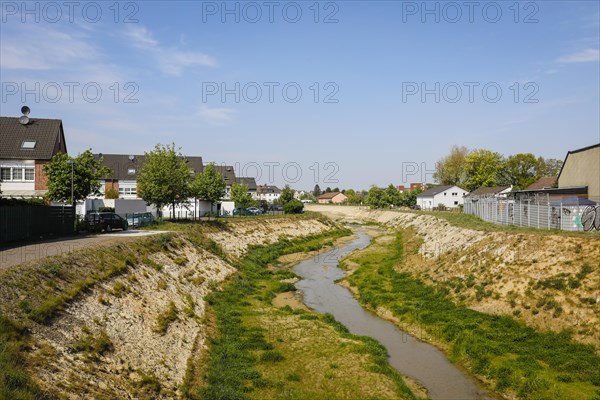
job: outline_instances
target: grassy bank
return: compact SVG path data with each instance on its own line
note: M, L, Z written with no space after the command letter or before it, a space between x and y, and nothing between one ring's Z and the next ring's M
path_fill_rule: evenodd
M212 224L189 226L183 233L157 235L133 241L128 241L106 248L88 248L81 251L54 256L37 261L3 270L0 276L0 399L39 399L52 398L52 394L44 393L36 384L28 372L37 361L31 350L39 347L29 333L35 325L50 325L55 317L73 302L83 297L100 283L127 273L132 267L142 264L150 265L159 271L161 266L151 261L149 255L162 252L169 254L183 245L183 237L195 246L212 252L220 257L224 256L219 246L214 242L204 236L205 232L216 229ZM120 286L115 285L114 290Z
M406 254L415 254L418 250L418 242L402 236L412 234L406 230L387 240L378 240L367 249L352 255L344 262L349 265L359 266L347 281L358 290L359 301L370 309L386 308L407 330L415 332L421 330L426 332L426 336L446 350L451 360L463 365L489 383L493 390L525 399L600 399L600 360L591 346L578 344L571 340L568 331L560 333L539 332L506 316L495 316L474 311L451 301L442 289L426 285L406 272L398 272L395 267L407 259ZM413 244L411 248L404 247Z
M346 329L330 316L283 307L279 309L270 304L277 293L293 290L293 285L286 280L295 276L290 270L272 265L281 255L314 251L351 232L339 229L307 238L290 241L281 241L273 245L253 248L236 265L239 271L221 291L212 293L207 299L215 316L216 326L215 335L211 341L202 383L187 389L189 397L207 399L242 399L287 398L302 399L325 398L415 398L396 372L389 366L385 349L372 339L349 334Z

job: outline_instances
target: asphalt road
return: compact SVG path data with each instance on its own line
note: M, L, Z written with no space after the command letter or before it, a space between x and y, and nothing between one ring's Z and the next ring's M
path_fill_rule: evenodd
M163 233L165 231L149 231L143 230L139 231L131 230L126 231L116 231L109 233L79 237L54 239L40 242L0 248L0 270L6 268L26 262L81 249L92 246L105 245L112 242L124 240L131 238L140 237Z

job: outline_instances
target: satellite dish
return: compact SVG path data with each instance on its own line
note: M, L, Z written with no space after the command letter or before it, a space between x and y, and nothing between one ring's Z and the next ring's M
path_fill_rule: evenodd
M29 115L30 111L31 111L29 107L27 106L23 106L21 109L21 113L25 116Z
M129 155L129 159L130 161L134 161L135 157L134 155Z
M27 125L28 124L30 120L28 119L30 118L25 115L24 115L19 118L19 122L23 125Z

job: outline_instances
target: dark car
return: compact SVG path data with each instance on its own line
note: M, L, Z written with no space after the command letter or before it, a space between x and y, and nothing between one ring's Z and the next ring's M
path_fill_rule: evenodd
M112 212L94 212L86 214L86 220L90 226L91 230L100 232L103 231L110 232L114 229L122 229L123 231L127 230L129 226L127 220L121 217L117 214Z
M278 204L272 204L269 206L269 210L272 211L284 211L284 209L282 205Z
M233 215L248 216L256 215L253 212L247 209L243 208L235 208L233 211Z

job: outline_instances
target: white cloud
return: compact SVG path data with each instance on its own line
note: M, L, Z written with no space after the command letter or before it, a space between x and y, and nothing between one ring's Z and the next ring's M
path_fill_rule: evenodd
M5 69L48 70L94 58L97 51L83 39L40 25L34 25L26 31L16 32L4 32L0 44L0 68Z
M136 47L144 49L154 48L158 46L158 42L153 38L151 34L145 27L141 26L130 26L128 30L124 34L131 40L133 45Z
M559 58L557 62L566 63L579 63L592 62L596 62L600 61L600 50L596 49L589 48L582 51L575 53L570 54Z
M142 26L129 27L125 34L129 39L134 47L141 49L150 53L156 60L158 67L166 74L176 76L180 76L185 68L197 66L204 66L213 67L217 65L216 60L212 57L204 53L193 51L184 51L174 47L167 47L161 46L159 42L153 38L151 32Z
M204 119L207 122L213 125L223 126L227 124L233 120L235 115L238 112L234 109L228 108L211 108L206 106L202 106L198 111L198 115Z

